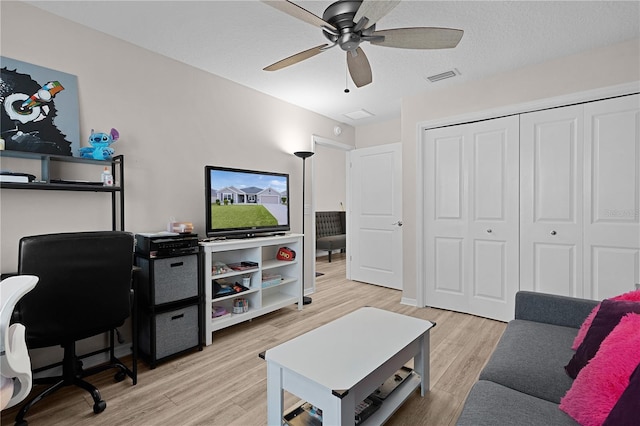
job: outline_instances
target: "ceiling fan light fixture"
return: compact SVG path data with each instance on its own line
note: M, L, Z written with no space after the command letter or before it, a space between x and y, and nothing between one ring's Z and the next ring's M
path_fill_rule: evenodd
M385 47L408 49L446 49L456 47L464 34L464 30L448 28L426 27L393 28L376 32L376 22L387 14L400 3L400 0L339 0L334 2L325 9L322 18L288 0L284 1L261 0L267 4L293 17L319 27L326 38L331 42L331 46L323 45L297 53L264 68L265 71L272 71L284 68L310 58L336 45L347 52L348 71L356 87L361 88L373 82L371 65L360 45L364 42ZM348 93L349 89L345 88L344 92Z
M445 72L430 76L425 77L429 82L433 83L460 75L460 73L455 67L454 69L446 71Z

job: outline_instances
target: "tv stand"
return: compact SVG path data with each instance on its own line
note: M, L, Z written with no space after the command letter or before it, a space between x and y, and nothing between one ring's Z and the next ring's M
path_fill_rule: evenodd
M255 236L251 238L218 240L200 242L204 252L204 287L205 301L204 314L205 344L210 345L213 340L213 332L237 324L291 305L297 304L300 311L303 305L301 255L290 261L277 260L276 255L279 248L285 246L300 254L302 250L302 234L289 234L274 236ZM214 293L216 281L243 284L243 278L249 278L248 290L219 297ZM248 311L240 313L233 313L234 301L238 298L244 298L248 303ZM212 318L214 306L224 308L232 314L219 318ZM241 263L245 263L236 269L222 267Z

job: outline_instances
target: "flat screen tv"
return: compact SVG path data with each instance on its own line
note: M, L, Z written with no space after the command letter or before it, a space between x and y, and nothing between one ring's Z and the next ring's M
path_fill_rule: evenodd
M242 238L283 233L290 230L289 175L282 173L238 169L214 166L205 166L205 198L206 232L208 238L224 237Z

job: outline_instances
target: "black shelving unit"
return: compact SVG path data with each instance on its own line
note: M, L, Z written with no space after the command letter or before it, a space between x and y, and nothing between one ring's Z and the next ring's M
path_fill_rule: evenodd
M110 160L96 160L77 157L21 151L0 150L0 158L16 158L40 161L40 179L29 183L7 182L0 182L0 189L69 191L80 192L98 192L111 194L112 216L112 230L125 231L124 200L124 155L116 155ZM114 181L119 184L109 187L90 183L85 183L70 181L52 181L51 172L51 164L56 162L63 163L71 163L102 166L100 167L110 166ZM134 291L134 302L132 313L133 343L132 341L133 384L137 384L137 316L135 300L138 298ZM108 348L102 349L80 356L84 358L108 351L111 357L114 357L114 330L110 330L109 335L110 344ZM61 364L60 363L43 367L39 370L44 370Z
M112 230L124 230L124 156L120 155L115 156L110 160L96 160L76 157L18 151L2 150L0 154L0 158L6 157L36 160L41 161L41 171L39 180L27 183L7 182L0 182L0 188L5 189L38 190L75 191L111 193L112 204ZM118 185L109 187L94 184L69 181L52 181L51 174L51 164L55 162L85 164L100 166L110 165L113 176Z

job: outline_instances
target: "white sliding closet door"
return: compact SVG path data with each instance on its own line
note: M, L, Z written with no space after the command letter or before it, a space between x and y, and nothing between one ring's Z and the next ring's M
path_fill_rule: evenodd
M640 96L633 95L574 106L551 109L521 115L521 218L520 289L595 299L602 299L632 290L640 280Z
M427 131L423 152L425 200L424 211L425 228L424 269L426 305L430 306L464 312L505 321L513 318L515 293L518 289L518 177L519 171L518 116L503 118Z
M520 122L521 221L520 230L520 289L578 297L583 297L583 243L582 239L583 225L583 106L579 105L522 114Z
M640 95L634 95L585 104L585 158L584 249L585 267L584 272L585 296L596 299L602 299L633 290L634 284L640 282Z

